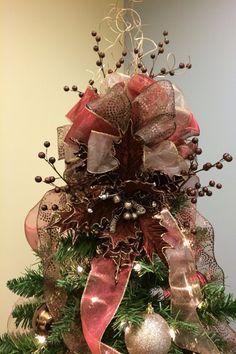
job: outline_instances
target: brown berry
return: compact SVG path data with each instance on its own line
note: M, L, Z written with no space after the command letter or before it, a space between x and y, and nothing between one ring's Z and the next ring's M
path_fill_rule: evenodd
M192 189L190 193L190 196L196 196L197 193L195 189Z
M116 65L117 68L120 68L121 67L121 63L119 62L117 62Z
M215 186L215 181L214 180L210 180L209 183L210 186L213 187Z
M60 193L61 192L61 188L59 187L55 187L55 191L56 193Z
M201 189L205 192L209 191L208 190L208 187L206 186L205 186Z
M124 59L122 58L120 58L119 61L122 65L124 63Z
M209 162L208 162L203 165L203 169L206 171L212 168L212 164Z
M192 64L188 63L187 65L186 63L186 68L189 69L190 69L192 68Z
M201 188L201 185L198 181L195 185L196 190L197 189Z
M92 85L94 84L94 80L90 79L89 81L89 85L93 86Z
M138 54L139 52L138 48L135 48L134 50L134 54Z
M174 76L175 75L175 71L174 70L170 70L169 72L170 76Z
M218 169L222 169L223 168L223 164L221 162L217 162L216 165L217 170Z
M191 168L192 171L196 171L198 168L198 164L196 163L192 163Z
M180 64L179 62L179 68L181 69L185 68L185 64L181 62Z
M83 92L79 92L79 97L82 98L84 94Z
M78 89L79 88L75 85L73 85L72 88L72 90L76 92Z
M142 63L138 63L138 65L137 65L140 70L143 66L143 64Z
M198 155L202 154L202 149L198 147L198 148L195 149L195 153Z
M146 73L147 72L147 68L142 68L141 72L142 70L142 73Z
M40 176L36 176L35 179L36 182L39 183L42 181L42 177Z
M50 177L46 177L44 180L45 183L50 184L51 182L51 178Z
M161 74L165 74L166 72L166 68L162 67L164 68L161 68L160 72Z
M96 45L95 46L94 44L93 49L96 53L99 49L100 48Z
M53 204L52 207L53 212L54 211L58 210L58 205L57 204Z
M189 196L192 190L191 186L190 188L189 186L186 191Z
M169 39L165 39L164 41L167 46L169 43Z
M127 54L127 52L126 51L122 51L122 56L126 56Z
M44 152L39 152L38 155L39 158L44 159L45 157L46 156Z
M222 188L222 184L221 183L217 183L216 186L217 189L221 189Z
M159 48L158 52L159 54L163 54L164 52L164 48Z
M188 154L188 160L192 161L193 159L194 161L194 155L190 154L189 156Z
M153 53L150 55L151 59L155 59L155 53Z
M47 205L42 205L41 208L41 210L46 211L48 209Z
M234 159L233 158L230 154L226 153L223 155L223 159L228 162L230 162Z
M101 41L101 37L98 35L96 35L96 38L95 38L97 42L100 42Z
M94 38L97 34L97 32L93 30L91 33L91 34Z
M65 92L68 92L70 90L68 86L64 86L63 88Z
M202 197L204 196L204 193L201 189L201 192L200 190L198 194L201 198Z
M192 198L191 201L194 205L195 204L197 203L197 198Z
M163 36L167 36L168 35L168 31L164 30L163 32Z
M192 139L192 143L197 144L199 140L197 137L193 137Z
M108 74L114 73L113 72L113 70L112 69L108 69Z
M162 48L163 46L163 42L159 42L158 45L159 48Z
M206 193L207 196L212 196L213 192L212 194L212 191L208 190Z
M55 157L50 157L49 160L50 163L53 164L54 164L56 160Z
M55 177L53 176L48 177L50 178L50 181L51 183L55 182Z
M105 53L103 52L99 52L98 54L100 58L105 58Z
M97 66L102 66L102 61L101 60L97 60L96 63Z

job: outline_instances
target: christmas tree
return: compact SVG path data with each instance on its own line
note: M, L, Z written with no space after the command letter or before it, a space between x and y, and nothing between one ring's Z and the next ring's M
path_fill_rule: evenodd
M223 271L218 265L214 256L214 232L212 226L196 209L197 199L212 195L214 189L221 189L222 185L210 179L208 185L201 185L199 175L214 168L221 169L223 164L232 161L232 156L226 152L217 162L198 165L198 156L202 153L197 136L201 133L198 124L185 102L182 92L168 79L180 71L191 69L191 62L156 69L156 64L169 43L168 32L163 31L163 40L157 44L152 40L147 40L154 47L144 52L145 39L143 35L140 17L133 9L113 9L105 19L116 37L103 52L101 37L93 30L91 34L95 40L94 51L99 56L96 63L99 68L97 78L99 89L95 88L95 79L90 79L88 88L82 93L75 84L70 88L66 85L63 90L78 93L80 99L67 115L72 124L58 128L58 159L65 159L65 172L58 171L55 157L50 155L50 141L44 141L45 151L39 152L38 157L46 161L55 174L45 178L36 175L36 182L44 182L52 187L29 213L25 222L26 237L38 260L38 269L27 269L24 275L8 282L8 288L25 299L14 308L12 316L19 331L7 333L0 338L0 354L29 353L132 354L199 353L203 354L236 353L236 334L228 323L236 318L236 300L225 292ZM108 49L123 39L124 33L131 41L131 46L122 50L122 55L112 70L106 63ZM146 67L144 58L148 55L152 60L151 68ZM127 21L127 14L133 21Z

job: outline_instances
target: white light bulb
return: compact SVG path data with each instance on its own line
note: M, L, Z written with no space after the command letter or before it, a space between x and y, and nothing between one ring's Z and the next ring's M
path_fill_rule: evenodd
M36 335L35 337L39 343L40 344L45 344L46 342L46 337L44 336Z
M172 328L170 328L169 333L173 341L174 339L175 341L175 335L176 337L175 330Z
M133 268L134 270L138 272L141 271L142 266L138 263L136 263Z
M83 267L82 267L79 265L78 264L77 271L80 275L83 271Z

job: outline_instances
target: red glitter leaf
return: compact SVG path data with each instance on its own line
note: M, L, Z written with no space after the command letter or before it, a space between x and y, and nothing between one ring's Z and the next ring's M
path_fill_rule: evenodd
M155 253L165 262L166 262L165 258L162 252L162 247L167 246L166 242L161 238L162 234L166 232L166 229L160 225L159 220L154 218L150 215L146 215L139 218L139 222L143 235L143 246L146 253L149 257L150 258L152 258L154 253Z

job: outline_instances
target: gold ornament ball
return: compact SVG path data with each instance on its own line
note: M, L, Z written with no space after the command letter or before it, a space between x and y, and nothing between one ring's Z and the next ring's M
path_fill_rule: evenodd
M47 335L53 321L53 319L47 308L46 304L43 304L35 311L32 322L32 326L35 332L40 335L45 336Z
M132 216L132 214L128 212L126 212L123 214L123 218L126 220L130 220Z
M167 354L171 346L171 337L169 331L169 327L166 321L159 314L154 313L150 314L146 314L144 321L140 327L128 326L125 330L125 341L127 349L130 354Z

